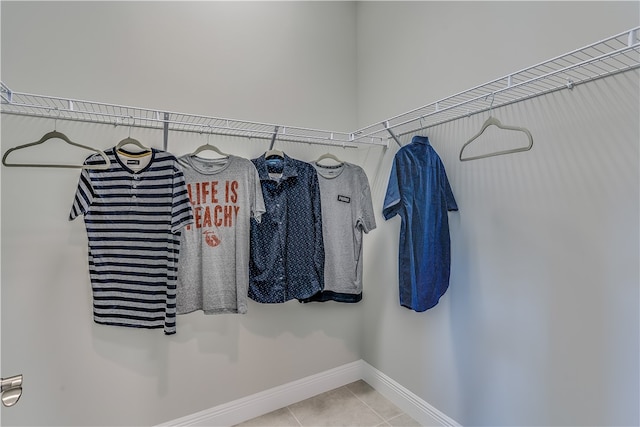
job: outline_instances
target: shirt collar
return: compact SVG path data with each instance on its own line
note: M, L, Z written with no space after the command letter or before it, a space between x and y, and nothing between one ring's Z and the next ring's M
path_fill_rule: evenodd
M411 143L419 143L423 144L430 145L430 143L428 137L424 136L414 135L416 136L413 136Z
M284 159L284 163L282 175L282 180L297 176L298 174L296 166L294 164L293 159L283 153ZM256 159L256 168L258 172L261 181L266 180L270 180L269 174L267 168L265 154Z

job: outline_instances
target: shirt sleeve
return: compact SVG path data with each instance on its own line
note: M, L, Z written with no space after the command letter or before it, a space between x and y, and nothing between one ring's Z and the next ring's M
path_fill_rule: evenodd
M383 215L386 221L399 213L401 198L398 178L397 155L394 159L383 205Z
M373 207L369 182L364 170L360 169L360 174L361 190L359 207L360 205L360 211L356 223L356 227L358 227L366 233L376 228L375 216Z
M311 189L312 212L314 220L314 232L315 236L314 255L313 259L317 274L323 287L324 287L324 272L325 256L322 225L321 201L319 184L316 169L309 164L311 181Z
M184 175L180 168L176 167L174 171L171 218L171 233L178 233L184 226L194 223L192 209L185 182Z
M440 161L440 168L441 172L440 175L441 186L444 193L448 212L449 211L457 211L458 209L457 203L454 196L445 171L444 166Z
M251 217L256 220L257 223L261 222L261 218L262 214L266 212L263 196L261 182L256 167L252 164L252 170L251 197Z
M70 221L81 215L85 215L88 211L93 202L95 195L91 180L89 169L83 169L80 175L76 192L70 213L69 218Z

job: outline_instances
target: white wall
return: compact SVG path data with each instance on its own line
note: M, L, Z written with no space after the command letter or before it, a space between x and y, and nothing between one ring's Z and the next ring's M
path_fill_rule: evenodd
M528 425L638 424L638 76L637 71L495 111L502 121L528 126L536 140L533 151L462 164L456 160L460 145L478 129L485 117L475 116L427 132L445 164L461 211L451 215L453 257L451 287L438 306L422 315L397 305L397 247L399 220L378 220L379 228L365 238L365 298L360 305L251 305L247 316L206 316L196 313L179 319L177 336L100 326L92 323L86 256L86 237L82 223L66 221L79 172L71 170L2 168L2 375L25 373L25 394L17 407L1 411L4 425L149 425L176 418L362 358L464 425ZM23 3L1 1L2 80L15 90L209 115L347 131L405 111L586 44L638 24L638 2L574 2L359 2L238 2L117 2ZM371 180L378 216L394 149L383 155L378 147L335 152L338 156L363 166ZM36 139L54 126L51 120L2 116L2 150ZM128 129L59 121L56 127L77 141L106 149L127 135ZM252 158L265 150L267 142L216 138L215 143L226 151ZM202 135L170 134L170 150L180 155L203 143ZM311 160L327 149L295 144L281 144L294 157ZM160 148L160 133L133 129L133 137ZM53 144L39 155L54 155L59 147Z
M462 163L457 160L460 147L479 130L487 115L481 114L425 131L445 165L460 211L449 214L453 254L450 287L438 306L422 314L398 306L397 273L399 218L383 223L369 241L366 281L368 295L364 324L364 359L463 425L638 425L639 249L639 74L635 71L493 111L503 123L525 126L534 134L534 148L528 152ZM358 4L359 125L365 125L436 100L636 26L640 20L638 2L494 2L367 2ZM374 203L380 211L393 152L386 157L375 187ZM490 152L492 139L502 138L492 128L480 142Z
M87 240L82 220L66 221L80 170L2 168L2 371L5 376L24 373L24 394L17 406L2 410L3 425L151 425L167 421L360 359L360 325L362 305L300 305L296 300L280 306L251 303L247 316L192 314L178 318L178 334L167 338L161 330L145 331L95 325L92 319L92 303L87 267ZM355 9L354 3L94 2L2 2L2 80L14 90L192 113L339 130L354 129L356 116ZM2 150L37 139L55 126L52 120L2 115ZM58 121L57 128L75 141L101 148L110 147L129 134L127 128ZM214 139L220 149L253 159L266 150L269 142L240 139ZM176 154L187 153L205 142L204 135L171 133L169 149ZM281 144L281 148L293 156L309 161L327 149L311 149L301 144ZM133 129L132 136L149 145L162 148L162 132ZM53 142L36 150L41 161L54 154L63 143ZM87 153L73 150L61 157L81 161Z

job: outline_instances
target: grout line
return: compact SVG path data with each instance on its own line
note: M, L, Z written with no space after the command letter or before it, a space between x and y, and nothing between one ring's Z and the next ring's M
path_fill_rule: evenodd
M410 416L409 415L403 412L399 414L392 417L385 421L389 422L404 415Z
M303 426L299 419L296 417L295 413L291 410L289 406L286 407L286 408L291 414L294 418L300 427L302 427Z
M387 421L384 416L383 416L379 413L372 407L365 402L345 385L344 387L350 392L361 402L373 412L382 419L385 424Z

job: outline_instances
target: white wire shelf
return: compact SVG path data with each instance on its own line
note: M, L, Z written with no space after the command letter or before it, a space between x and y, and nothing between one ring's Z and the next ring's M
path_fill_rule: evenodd
M105 124L173 131L190 132L272 140L308 143L342 147L355 147L353 135L349 133L273 124L181 113L81 100L26 93L11 90L4 82L0 82L1 112L6 114ZM386 137L372 137L366 143L387 146ZM361 139L360 144L364 143Z
M353 132L356 141L380 137L392 137L400 144L397 138L414 132L495 108L563 89L571 89L576 85L630 70L640 67L640 26L584 47L456 94Z
M563 89L571 89L576 85L638 68L640 64L640 26L565 54L396 116L351 132L338 132L181 113L25 93L13 91L2 82L0 87L1 113L57 119L177 131L204 133L250 138L309 143L343 147L355 147L359 144L369 144L387 146L391 137L399 144L399 137L427 128L506 105Z

